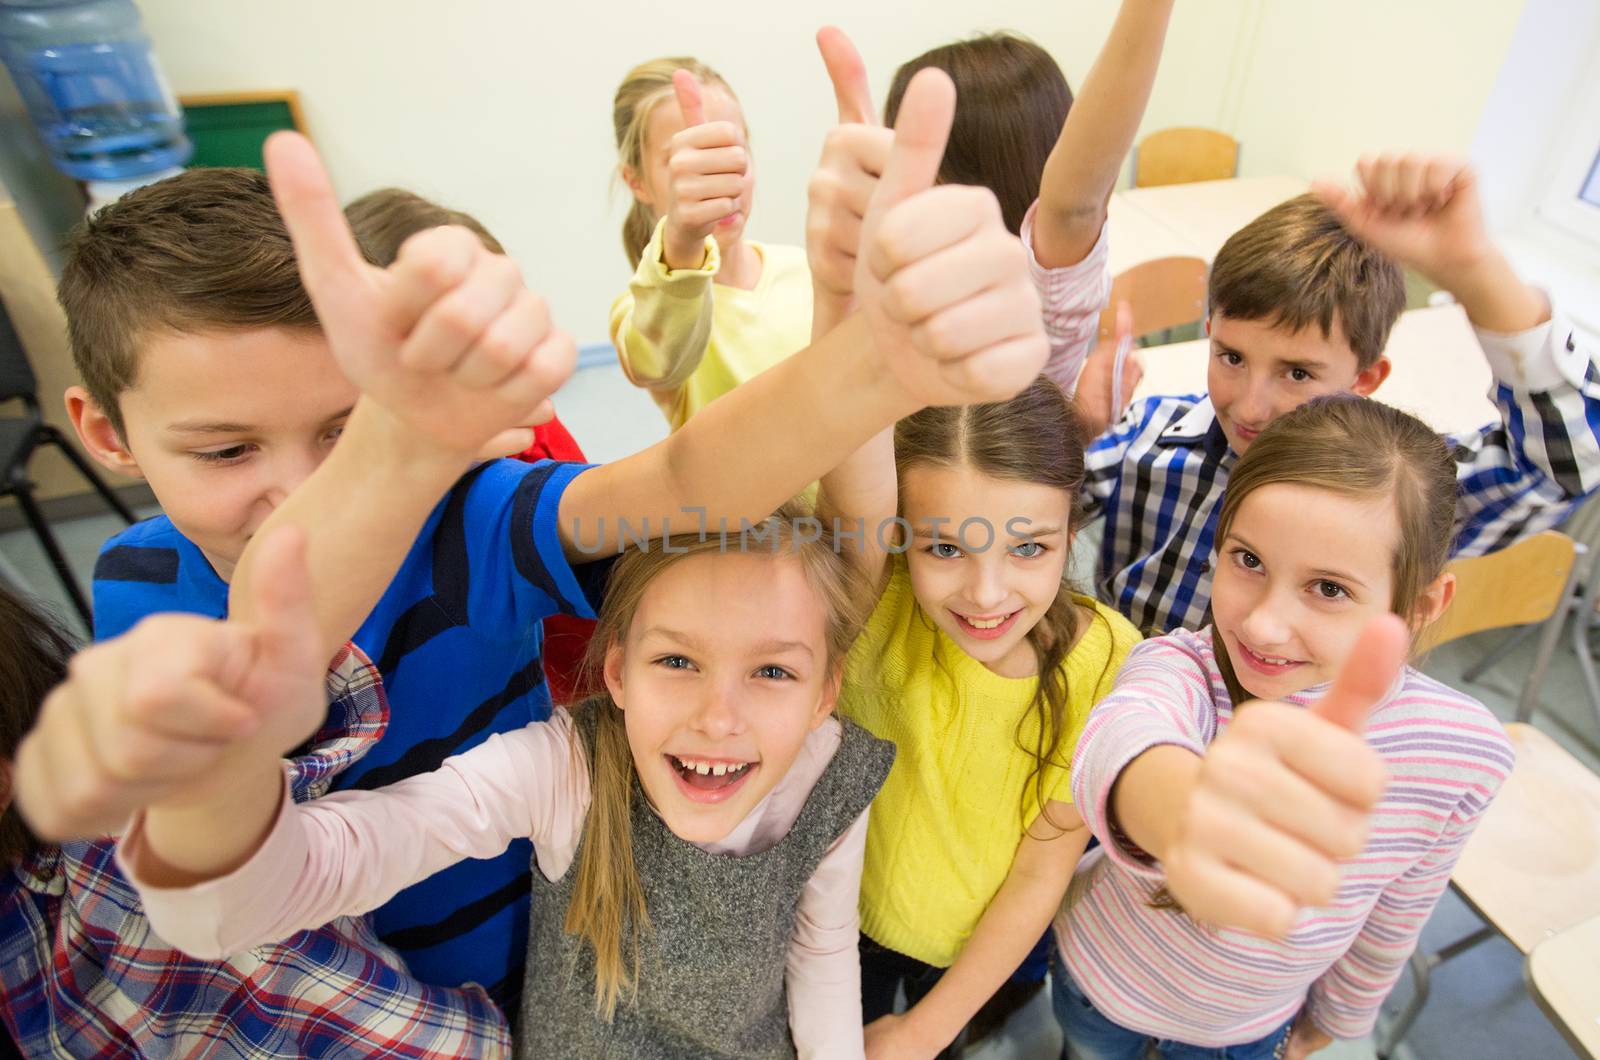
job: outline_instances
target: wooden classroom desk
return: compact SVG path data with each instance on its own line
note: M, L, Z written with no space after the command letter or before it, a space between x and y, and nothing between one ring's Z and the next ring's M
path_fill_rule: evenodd
M1394 365L1390 376L1372 396L1414 414L1441 432L1468 431L1499 419L1499 411L1487 395L1493 378L1463 310L1454 304L1404 312L1392 332L1385 351ZM1208 339L1138 349L1145 373L1134 395L1136 400L1154 395L1205 393L1210 350Z
M1194 244L1123 198L1124 192L1112 195L1108 205L1108 267L1113 276L1145 262L1166 257L1200 256Z
M1309 190L1309 182L1301 178L1286 176L1261 176L1123 190L1112 197L1121 209L1135 211L1165 229L1187 249L1177 251L1211 261L1228 237L1271 207ZM1156 253L1130 260L1140 261L1165 255ZM1137 247L1138 232L1130 232L1130 243ZM1111 234L1114 241L1118 233L1114 224Z
M1547 939L1536 946L1527 959L1527 977L1535 1000L1580 1056L1600 1057L1600 917L1595 917Z

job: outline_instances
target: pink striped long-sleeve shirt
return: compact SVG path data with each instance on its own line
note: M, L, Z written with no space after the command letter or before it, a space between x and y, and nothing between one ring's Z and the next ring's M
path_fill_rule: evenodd
M1026 249L1030 274L1040 298L1043 320L1051 352L1043 371L1068 396L1074 395L1087 357L1098 337L1100 314L1108 304L1112 281L1109 269L1108 225L1103 225L1095 245L1081 261L1068 266L1047 268L1038 261L1033 248L1033 230L1040 203L1036 199L1025 215L1020 227L1021 241Z
M1501 724L1479 702L1408 667L1369 719L1365 738L1384 758L1390 777L1362 854L1343 863L1341 887L1332 906L1305 910L1282 942L1201 924L1181 913L1148 904L1165 879L1161 869L1119 845L1109 826L1109 795L1120 772L1137 756L1156 745L1178 745L1199 754L1230 724L1234 709L1215 661L1210 629L1197 633L1181 631L1136 645L1121 669L1112 692L1097 705L1077 746L1072 769L1074 802L1103 846L1084 857L1055 928L1057 946L1071 976L1103 1015L1134 1030L1211 1048L1259 1039L1307 1006L1314 1023L1335 1038L1360 1038L1371 1031L1381 1002L1394 985L1475 826L1512 767L1513 752ZM1292 697L1294 704L1311 704L1327 691L1325 684Z

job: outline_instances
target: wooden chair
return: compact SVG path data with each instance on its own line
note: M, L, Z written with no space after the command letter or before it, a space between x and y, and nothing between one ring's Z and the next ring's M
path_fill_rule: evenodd
M1220 131L1199 127L1175 127L1157 131L1145 137L1135 148L1132 165L1133 170L1132 183L1133 187L1148 187L1232 178L1237 176L1241 146L1234 138Z
M1137 337L1199 321L1205 317L1209 266L1203 258L1174 256L1147 261L1122 272L1113 279L1109 305L1100 318L1100 337L1107 338L1114 334L1117 304L1127 301L1133 312L1133 335Z
M1537 704L1538 689L1575 595L1576 570L1583 547L1558 531L1545 531L1497 553L1453 562L1449 568L1457 577L1456 597L1445 615L1430 629L1425 642L1431 647L1486 630L1540 622L1540 642L1534 666L1507 733L1517 754L1514 769L1468 843L1452 874L1451 887L1484 922L1482 928L1432 954L1414 953L1409 962L1415 981L1415 994L1387 1030L1376 1055L1388 1057L1413 1024L1427 1000L1433 968L1499 933L1526 955L1545 938L1600 913L1600 778L1527 720Z

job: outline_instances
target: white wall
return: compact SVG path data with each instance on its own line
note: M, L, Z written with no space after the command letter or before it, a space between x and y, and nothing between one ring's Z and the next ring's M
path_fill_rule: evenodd
M634 0L559 3L458 0L447 5L406 0L282 0L250 4L212 0L139 0L169 79L177 93L291 87L300 90L309 123L343 196L400 183L478 215L505 243L578 341L604 340L607 305L628 278L617 232L623 205L611 192L610 99L620 75L642 58L688 51L719 68L742 97L752 130L759 180L751 234L770 241L800 241L805 183L832 115L831 95L811 38L817 26L834 21L854 36L867 61L880 102L896 64L933 45L982 29L1011 28L1027 33L1056 54L1074 86L1081 80L1115 15L1116 0L919 0L818 0L814 3L672 4ZM1341 174L1364 148L1415 144L1466 150L1523 0L1185 0L1180 4L1146 125L1207 124L1241 135L1246 173Z

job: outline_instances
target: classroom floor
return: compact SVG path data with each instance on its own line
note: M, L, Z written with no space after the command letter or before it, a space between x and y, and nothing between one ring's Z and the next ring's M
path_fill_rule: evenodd
M1398 1055L1408 1060L1500 1060L1505 1057L1558 1058L1573 1055L1530 998L1523 980L1521 956L1507 943L1497 938L1447 963L1435 972L1431 999ZM559 414L592 461L605 463L638 450L666 436L663 418L647 395L629 385L614 365L581 369L556 398ZM1537 717L1538 724L1600 773L1600 720L1589 705L1570 651L1557 651L1541 700L1551 715ZM1499 639L1497 634L1487 634L1438 649L1427 659L1427 671L1480 697L1502 720L1509 720L1532 654L1531 639L1475 685L1462 685L1458 675ZM966 1053L969 1060L1053 1060L1061 1051L1047 993L1039 995L1011 1021L1000 1036ZM40 549L26 530L0 534L0 577L21 580L58 614L71 615ZM58 524L57 531L84 585L88 585L99 544L121 526L113 516L97 516ZM1477 928L1476 918L1451 894L1447 894L1424 931L1423 946L1430 951ZM1369 1042L1340 1043L1318 1055L1333 1060L1367 1060L1375 1055ZM1085 537L1075 555L1076 571L1088 572L1095 543ZM1393 1014L1410 994L1409 982L1403 980L1384 1010ZM1550 724L1550 716L1562 719L1568 727Z

